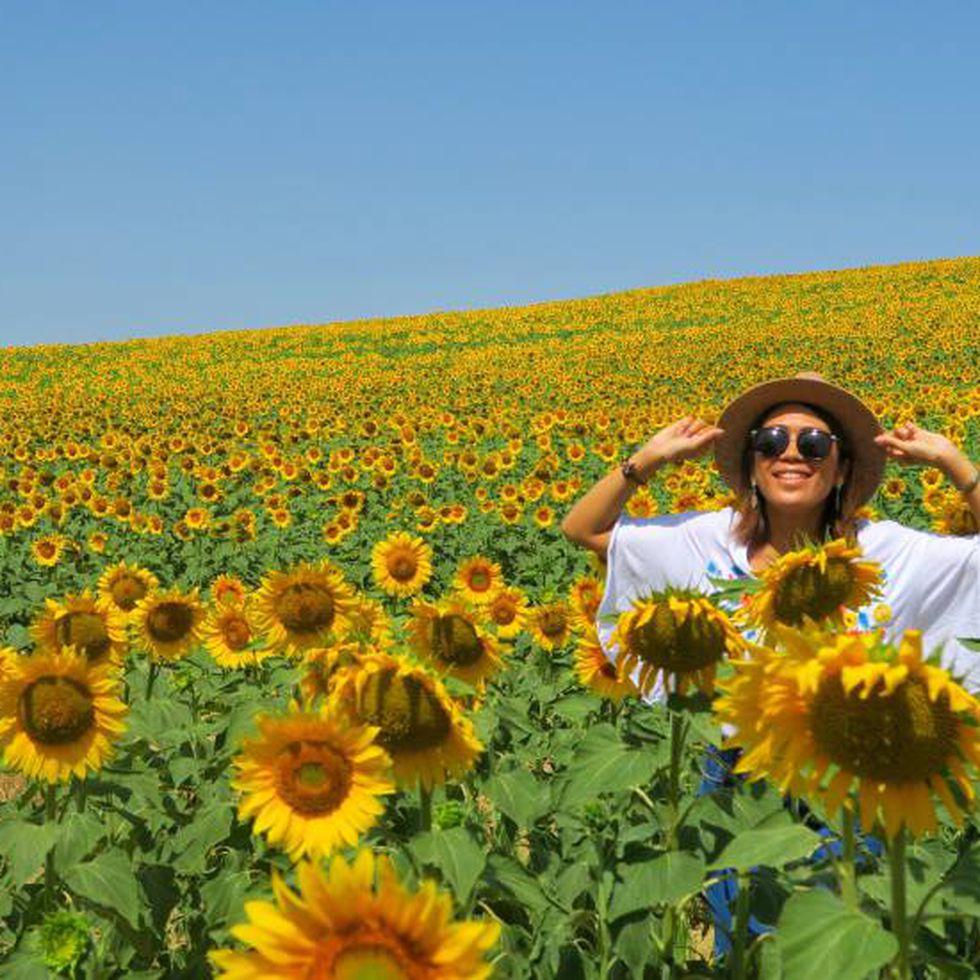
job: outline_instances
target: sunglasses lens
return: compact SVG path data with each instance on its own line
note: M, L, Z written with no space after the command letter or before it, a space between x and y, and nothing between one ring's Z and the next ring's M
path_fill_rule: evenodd
M830 454L833 441L830 434L820 429L809 429L799 433L797 437L797 446L800 454L804 459L819 460L827 458Z
M757 430L754 436L752 445L754 450L769 458L774 458L778 456L785 450L789 443L789 434L784 428L770 427Z

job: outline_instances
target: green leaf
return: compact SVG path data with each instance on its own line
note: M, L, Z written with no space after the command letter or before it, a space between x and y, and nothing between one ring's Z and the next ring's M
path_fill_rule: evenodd
M567 773L560 801L562 807L575 807L605 792L617 792L644 785L649 782L657 765L657 756L648 750L632 749L621 740L611 725L603 724L592 728L580 744Z
M227 872L222 870L215 878L199 887L204 906L205 917L210 928L240 921L243 917L244 901L250 885L250 877L247 871Z
M649 920L646 916L636 921L625 922L619 929L613 944L614 951L630 971L630 976L637 977L643 976L644 967L649 963L656 962L657 957L651 941Z
M131 862L120 851L111 851L100 855L91 861L76 865L65 872L63 879L66 885L76 894L103 908L116 912L134 929L138 928L141 904L138 882Z
M195 814L192 822L181 828L172 840L173 866L179 871L197 874L203 874L207 867L207 860L210 850L229 835L233 816L233 806L226 802L219 802L201 808Z
M796 894L787 901L778 924L776 942L779 948L783 975L798 980L861 980L888 963L898 952L898 942L892 934L884 930L879 922L847 906L834 894L824 889L814 889Z
M486 854L464 827L456 827L443 830L435 830L415 836L408 846L421 862L436 867L453 890L458 904L466 902L477 880L483 871L486 863Z
M58 873L63 875L67 869L88 857L106 835L106 828L102 820L93 814L72 812L66 815L61 821L54 854L55 866Z
M980 652L980 638L957 638L958 642L969 650Z
M618 880L613 890L609 916L613 920L657 904L672 904L699 890L705 874L704 862L698 855L681 851L672 851L657 856L643 863L621 864L617 867Z
M485 793L500 811L512 819L520 826L529 827L541 816L548 811L550 804L550 793L547 784L540 782L527 770L519 769L490 778L484 789Z
M491 854L487 862L487 877L491 883L508 892L520 903L540 915L549 905L549 901L538 880L512 858L497 854Z
M9 863L11 880L18 888L42 869L46 856L58 839L59 828L55 823L34 824L17 818L0 822L0 854L4 855Z
M815 832L799 824L785 824L781 821L765 822L750 830L743 831L728 844L717 859L709 865L708 870L734 869L738 871L746 871L760 865L780 868L792 862L806 857L825 841Z

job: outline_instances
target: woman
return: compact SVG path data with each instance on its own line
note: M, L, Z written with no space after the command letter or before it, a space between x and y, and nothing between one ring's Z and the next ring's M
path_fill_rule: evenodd
M606 586L597 624L607 657L616 659L609 643L615 615L630 608L631 600L670 585L717 591L710 579L758 574L804 536L815 541L842 536L854 537L867 558L883 566L883 593L878 601L894 613L885 633L895 637L908 628L920 628L927 651L943 643L943 664L972 691L980 691L980 657L956 641L958 637L980 637L980 536L948 537L912 529L893 521L856 520L855 512L874 495L889 457L903 464L925 464L938 468L960 492L980 525L980 472L948 438L908 423L884 433L870 410L855 396L810 372L757 385L727 406L716 426L688 416L661 430L617 469L602 479L577 502L562 522L562 531L571 540L595 551L607 564ZM714 446L718 470L737 496L736 505L718 511L681 513L651 518L631 518L620 513L632 492L652 477L662 465L701 456ZM872 627L871 608L858 610L859 628Z
M616 662L610 639L617 614L630 608L631 600L671 585L715 591L714 579L758 574L804 538L815 541L839 537L855 538L867 558L882 565L883 594L879 600L894 612L885 632L895 637L908 627L921 629L926 651L944 642L942 662L972 691L980 690L980 657L957 641L958 637L980 637L980 536L951 538L914 530L892 521L856 520L856 511L873 496L882 476L886 459L937 466L962 494L980 526L980 472L949 439L909 423L883 433L872 412L856 397L811 372L755 386L728 405L716 426L688 416L666 427L580 499L561 523L566 537L595 551L607 564L607 583L596 623L605 653ZM663 465L701 456L712 446L721 474L737 496L736 506L713 512L692 512L645 519L628 518L620 512L630 495ZM733 879L712 884L705 892L716 923L715 955L728 953L732 903L738 890ZM711 753L699 794L723 784L737 752ZM858 628L867 629L875 625L869 607L858 611ZM754 934L771 928L751 918L749 927ZM649 694L652 701L664 697L659 685Z

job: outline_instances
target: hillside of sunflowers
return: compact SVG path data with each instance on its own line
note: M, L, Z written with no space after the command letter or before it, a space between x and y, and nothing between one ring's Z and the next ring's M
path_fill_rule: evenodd
M576 498L657 430L688 414L712 420L737 393L765 379L813 369L865 399L886 428L912 419L980 458L980 259L968 258L835 272L695 283L522 307L89 345L0 349L0 976L14 980L51 977L539 978L975 976L980 968L980 823L972 808L980 759L980 706L907 638L893 645L830 621L808 631L777 628L751 670L734 671L738 636L710 598L663 599L678 637L686 615L726 642L712 683L677 687L666 706L648 704L604 655L595 631L604 565L565 539L558 525ZM907 713L936 723L917 775L869 790L842 768L827 782L801 763L706 782L709 748L722 745L721 722L745 731L791 723L763 709L766 676L792 687L806 661L849 664L848 696L873 707L906 690ZM891 465L866 515L958 537L978 533L963 499L936 469ZM709 456L665 468L627 504L634 517L719 508L733 503Z

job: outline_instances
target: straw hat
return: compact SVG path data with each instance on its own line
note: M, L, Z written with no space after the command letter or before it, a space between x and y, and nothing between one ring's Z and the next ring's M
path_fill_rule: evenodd
M814 372L801 372L793 377L773 380L754 386L730 403L723 412L717 423L725 432L715 442L715 456L718 469L729 486L739 494L749 489L743 480L742 459L750 429L770 408L785 402L807 403L822 409L834 417L846 442L851 461L848 497L855 508L870 500L882 478L887 454L873 439L882 429L872 411L857 397L844 389L830 383Z

